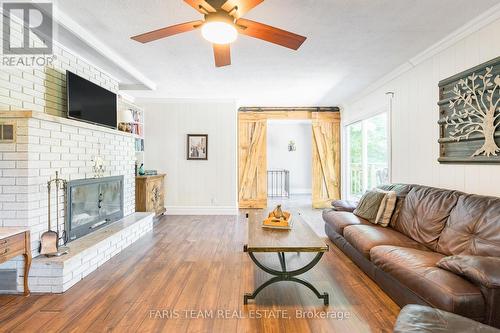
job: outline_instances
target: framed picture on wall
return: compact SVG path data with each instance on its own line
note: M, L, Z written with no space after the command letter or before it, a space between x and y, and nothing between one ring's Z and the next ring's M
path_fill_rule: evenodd
M187 134L187 160L208 160L208 134Z

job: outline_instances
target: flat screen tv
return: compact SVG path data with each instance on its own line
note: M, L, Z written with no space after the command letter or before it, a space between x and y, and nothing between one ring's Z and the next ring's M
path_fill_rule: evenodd
M93 83L71 72L66 71L67 92L68 118L75 119L100 125L113 128L117 128L117 96L116 94Z

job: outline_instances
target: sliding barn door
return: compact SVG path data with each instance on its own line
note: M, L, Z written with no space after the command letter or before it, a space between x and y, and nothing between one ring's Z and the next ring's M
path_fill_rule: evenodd
M266 149L267 119L264 117L254 116L250 116L240 113L239 118L239 208L267 208L267 170Z
M312 119L313 146L312 181L312 200L313 208L325 208L330 207L331 201L340 199L340 114L337 112L312 112Z

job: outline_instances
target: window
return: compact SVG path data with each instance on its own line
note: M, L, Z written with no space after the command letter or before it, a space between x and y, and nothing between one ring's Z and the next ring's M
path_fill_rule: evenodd
M359 122L354 123L346 127L348 155L347 177L348 181L348 199L359 199L365 191L375 187L389 182L389 160L388 137L388 124L387 113L383 113Z

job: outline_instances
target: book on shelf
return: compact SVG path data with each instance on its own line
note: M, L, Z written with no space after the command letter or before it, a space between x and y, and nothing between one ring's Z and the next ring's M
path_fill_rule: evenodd
M135 134L139 136L143 136L143 126L142 124L132 123L131 126L131 133Z
M135 148L136 152L140 152L144 151L144 140L142 139L136 138L135 141Z

